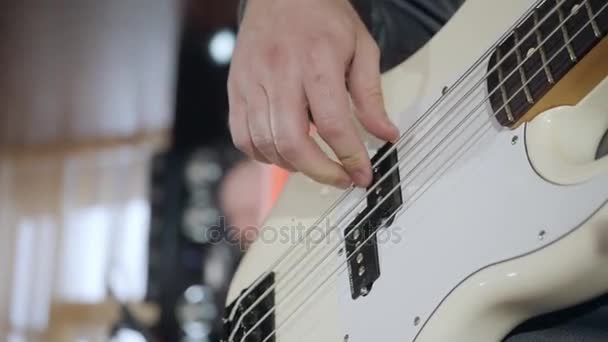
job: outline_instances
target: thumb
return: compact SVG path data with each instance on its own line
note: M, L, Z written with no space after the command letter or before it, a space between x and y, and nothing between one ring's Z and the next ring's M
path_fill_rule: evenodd
M384 108L384 103L381 86L380 65L380 52L376 43L366 30L362 33L358 34L355 51L348 75L348 83L349 89L355 108L356 116L367 131L382 140L395 142L399 137L399 130L390 120Z

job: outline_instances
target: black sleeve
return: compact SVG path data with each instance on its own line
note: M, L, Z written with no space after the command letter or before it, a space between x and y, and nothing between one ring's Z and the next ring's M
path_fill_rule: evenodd
M451 17L465 0L350 0L378 44L382 53L381 62L381 69L385 71L402 62L428 41ZM239 23L242 18L247 0L240 0L238 15Z
M452 16L465 0L367 0L372 2L371 15L371 24L368 28L377 42L382 53L381 64L382 71L386 71L405 60L426 43Z

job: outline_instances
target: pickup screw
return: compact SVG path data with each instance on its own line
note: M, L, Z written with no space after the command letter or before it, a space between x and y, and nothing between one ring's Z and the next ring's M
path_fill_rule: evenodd
M349 336L348 334L345 334L343 340L344 342L348 342L350 337Z
M359 229L355 229L354 234L353 232L353 237L355 240L359 240L360 236L360 231Z
M377 195L380 195L382 191L382 188L378 186L375 191L376 196Z
M512 145L516 145L519 139L520 138L516 135L512 137L511 143Z
M338 255L340 256L343 255L344 249L342 248L341 247L338 251Z
M362 253L358 253L357 257L356 258L356 262L359 264L363 261L364 257Z
M360 289L360 294L363 296L367 296L369 293L369 289L365 286Z
M538 238L539 240L543 240L546 234L546 231L545 230L541 230L538 234Z
M360 266L358 270L358 275L361 276L365 273L366 269L365 270L365 266Z
M444 86L442 89L442 95L444 95L448 92L449 88L448 86Z
M419 316L416 316L414 319L414 326L418 326L420 322L420 320L421 320Z

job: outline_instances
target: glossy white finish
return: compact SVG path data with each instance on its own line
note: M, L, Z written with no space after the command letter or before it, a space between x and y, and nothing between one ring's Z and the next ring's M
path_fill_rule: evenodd
M604 80L595 90L579 103L576 107L564 106L550 110L546 114L529 124L527 128L527 140L530 147L528 151L533 165L543 177L560 184L576 184L599 175L608 168L608 157L595 161L595 154L603 136L608 129L608 109L605 96L608 92L608 80Z
M547 310L570 305L608 290L608 278L592 268L606 261L605 243L607 232L608 169L605 159L596 162L580 157L586 171L561 171L570 186L558 185L561 181L551 179L554 167L564 161L555 154L551 161L537 162L533 157L550 151L538 136L566 137L573 134L565 124L559 129L541 123L562 110L551 111L537 119L537 123L509 131L488 122L489 105L476 106L488 95L484 87L474 90L469 101L457 102L484 74L487 67L483 64L473 70L470 80L454 88L427 124L421 126L402 151L402 178L408 182L402 195L418 199L378 238L390 240L380 244L381 276L368 297L352 302L345 271L336 276L330 275L345 259L334 248L338 237L334 234L314 247L300 247L285 259L282 253L296 243L276 243L262 239L253 244L234 279L229 296L229 303L279 257L283 261L274 271L281 280L276 287L278 341L343 341L346 334L349 341L497 341L519 321ZM411 59L385 75L383 79L387 109L403 131L440 96L442 87L450 85L532 5L531 1L468 0L440 33ZM310 225L341 195L338 191L313 183L300 175L293 175L265 225L276 228L295 224ZM591 102L607 108L605 84L601 84L582 104L569 110L589 139L569 151L571 156L589 156L598 133L585 130L587 120L601 120L603 114L588 110ZM355 214L350 209L364 193L356 190L330 217L334 223L344 214L350 221ZM424 158L453 128L457 134L447 140L437 159ZM443 170L444 165L452 167L427 190L427 180L437 180L436 170ZM290 312L302 302L308 303L293 318L287 319ZM441 124L428 141L424 136L436 122ZM574 261L581 266L570 272L562 266ZM461 151L466 151L453 166L448 161ZM445 113L454 113L449 120L439 122ZM570 287L575 278L585 286ZM320 285L322 289L306 300ZM370 147L380 143L369 139ZM486 328L473 323L483 321ZM513 136L520 138L513 146ZM403 154L410 147L414 153Z
M449 293L468 277L486 266L529 253L548 245L572 231L604 205L608 197L608 169L602 169L603 175L574 186L564 187L545 181L529 165L523 140L512 146L513 135L524 136L524 126L512 132L489 133L477 143L486 146L470 152L470 157L442 177L407 209L384 234L390 242L379 244L382 275L367 298L355 301L351 299L347 271L339 277L341 312L346 319L346 328L353 342L373 340L378 335L392 338L399 336L407 341L415 338L424 323ZM423 176L412 180L413 185L404 191L404 198L411 198ZM381 320L369 320L369 312L381 314ZM415 316L422 320L418 326L414 326ZM544 230L545 234L541 241L537 235ZM512 270L512 277L517 277L517 272Z

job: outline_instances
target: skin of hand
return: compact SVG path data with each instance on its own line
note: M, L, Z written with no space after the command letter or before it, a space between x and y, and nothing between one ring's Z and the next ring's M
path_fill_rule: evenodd
M363 187L368 186L373 178L368 154L356 129L354 118L371 134L385 141L395 141L400 136L397 127L391 123L384 108L381 88L379 63L380 53L376 43L348 0L249 0L240 28L228 80L228 90L230 106L229 124L234 144L242 151L258 161L275 164L288 170L301 172L318 182L344 188L353 184ZM340 162L335 162L324 153L310 135L309 110L319 136L331 147Z

